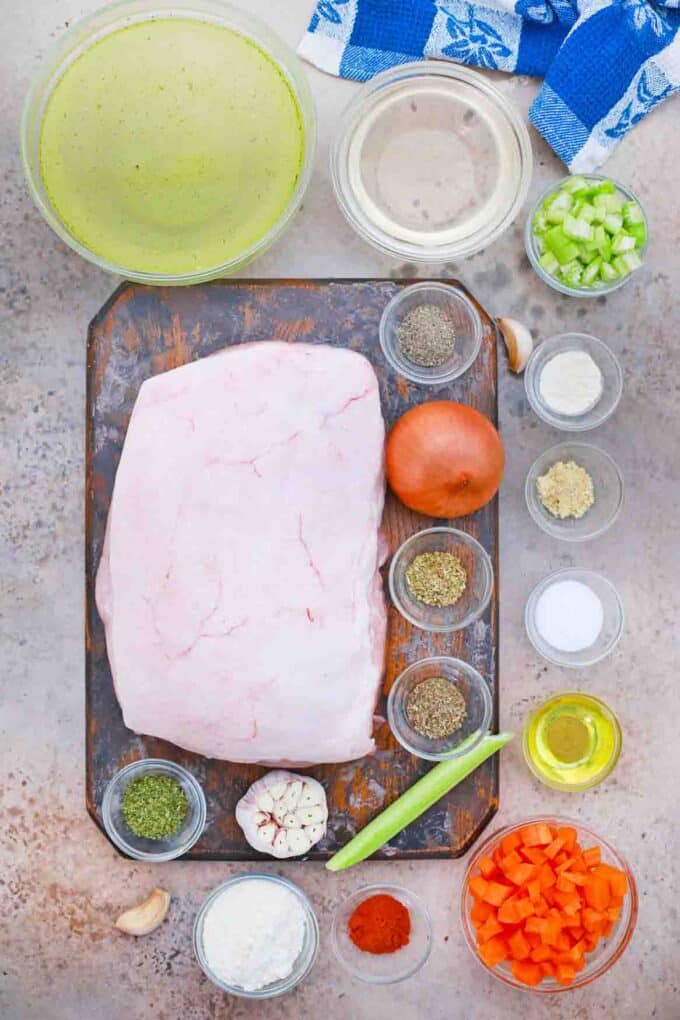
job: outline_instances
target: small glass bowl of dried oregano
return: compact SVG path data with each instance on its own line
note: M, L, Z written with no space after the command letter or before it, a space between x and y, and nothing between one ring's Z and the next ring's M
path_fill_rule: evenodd
M205 796L199 783L188 770L168 760L148 758L131 763L117 772L107 786L102 803L102 818L106 833L119 850L133 859L157 862L169 861L183 855L197 842L205 826L207 811Z
M493 703L489 686L479 672L461 660L445 656L435 656L413 663L395 681L390 690L387 706L388 721L395 737L409 752L424 759L436 761L457 757L468 752L478 744L488 730L492 719Z
M457 529L443 526L422 530L405 541L392 558L389 574L389 589L392 600L399 612L411 623L425 630L440 633L452 632L464 628L482 615L488 606L493 591L494 575L490 557L480 543L469 535Z
M399 290L385 308L379 325L379 338L385 358L394 370L405 378L422 385L444 385L461 376L475 360L480 350L483 332L481 319L473 303L464 292L454 284L439 282L421 282Z

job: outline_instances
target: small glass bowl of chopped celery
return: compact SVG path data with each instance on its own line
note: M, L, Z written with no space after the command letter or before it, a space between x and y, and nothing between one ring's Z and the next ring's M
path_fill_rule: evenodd
M101 809L102 819L106 833L117 848L128 857L138 860L152 862L166 862L177 858L189 851L199 839L205 826L207 815L206 799L201 786L192 774L185 768L171 761L163 759L148 758L130 763L113 775L105 791ZM187 803L186 815L179 829L171 835L160 839L151 839L138 836L127 825L123 812L123 798L127 787L132 781L147 776L162 776L175 780L183 790Z
M556 539L571 542L583 542L600 536L606 532L616 520L622 508L624 487L622 475L614 460L603 450L593 445L581 442L567 441L545 450L534 462L528 472L525 484L525 497L528 510L535 523L547 534ZM561 518L545 507L538 494L538 479L546 475L555 464L573 462L586 471L592 482L592 505L579 517L572 516Z
M544 282L560 292L569 296L589 297L607 294L623 286L634 272L642 266L647 243L648 225L644 211L635 194L626 187L608 177L590 175L571 175L546 190L540 197L527 221L525 231L525 246L531 265Z
M493 702L489 686L480 673L462 660L446 656L434 656L414 662L402 672L392 685L387 702L387 715L392 732L401 745L413 755L429 761L440 761L455 758L468 753L480 742L488 730L493 712ZM428 737L414 727L409 718L409 699L414 690L422 683L431 678L442 678L449 682L463 697L465 704L465 714L460 726L448 735L441 737Z

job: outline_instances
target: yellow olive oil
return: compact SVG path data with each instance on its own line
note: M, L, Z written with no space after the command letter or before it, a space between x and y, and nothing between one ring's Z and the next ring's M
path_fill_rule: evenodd
M596 697L578 692L567 692L551 698L542 704L527 720L524 727L523 744L525 757L533 773L546 784L559 789L575 791L598 785L613 770L621 751L621 733L618 721L606 704Z

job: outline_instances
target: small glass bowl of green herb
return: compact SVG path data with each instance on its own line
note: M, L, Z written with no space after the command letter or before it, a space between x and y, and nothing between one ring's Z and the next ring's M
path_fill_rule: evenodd
M398 374L411 381L423 385L440 386L451 382L466 372L479 354L482 338L482 322L475 306L465 293L453 284L438 282L421 282L398 290L384 310L379 327L379 339L386 360Z
M107 834L116 847L129 857L139 860L154 862L168 861L182 856L199 840L205 826L207 815L206 799L201 786L189 771L176 763L167 760L149 758L131 763L117 772L107 786L102 803L102 819Z
M643 264L648 235L648 224L643 208L634 193L622 184L604 176L588 174L568 176L550 187L540 196L527 221L525 231L525 247L532 267L543 281L563 294L580 297L594 297L609 293L624 285Z
M391 687L387 704L388 721L393 734L402 746L411 753L426 760L439 761L454 758L467 753L479 743L489 728L493 711L493 703L489 686L479 672L462 660L445 656L434 656L415 662L399 675Z
M494 589L494 573L491 560L484 547L471 536L457 529L444 526L438 526L418 532L403 543L392 558L388 579L390 595L394 604L404 618L417 627L436 633L447 633L462 629L481 617L489 604Z

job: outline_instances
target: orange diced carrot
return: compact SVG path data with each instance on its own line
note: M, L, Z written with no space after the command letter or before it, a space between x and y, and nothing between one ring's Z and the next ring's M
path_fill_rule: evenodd
M601 852L599 846L594 846L584 850L582 855L587 867L593 867L599 865L601 862Z
M549 905L542 895L534 905L534 914L539 917L545 917L547 914L549 909Z
M609 921L615 922L619 920L621 912L621 906L611 906L607 908L606 914Z
M516 912L521 922L522 921L535 914L534 906L528 898L521 898L516 901Z
M527 889L530 901L534 904L538 903L541 897L540 884L539 880L536 877L527 883Z
M563 840L565 848L569 851L574 851L577 846L577 834L576 829L570 826L559 827L557 833L558 837Z
M569 869L571 865L571 857L564 851L560 851L553 860L553 866L556 873L560 873L565 870Z
M507 877L510 872L523 863L522 859L517 851L513 851L509 854L504 856L499 863L499 867L505 876Z
M521 844L522 841L519 833L516 831L507 835L501 840L500 847L502 855L506 855L517 849Z
M550 961L542 961L539 965L544 975L550 977L554 977L556 972L556 965Z
M493 878L498 872L497 866L491 857L482 856L477 863L482 876L486 879Z
M538 964L525 961L513 960L511 963L511 971L516 979L530 986L536 986L543 980L543 972Z
M485 942L497 935L503 933L503 925L498 921L496 917L492 915L480 926L477 932L477 938L479 943Z
M571 892L566 892L556 889L554 893L555 902L566 915L572 916L580 910L581 904L581 900L579 895L573 891Z
M564 840L557 838L552 841L544 850L545 856L550 860L554 859L564 846Z
M574 971L579 972L584 969L585 963L585 954L577 961L573 963Z
M504 960L508 959L509 953L506 941L500 936L496 936L478 947L478 952L482 960L488 967L492 968Z
M469 889L472 896L478 899L483 899L487 891L489 883L481 876L476 876L469 880Z
M546 927L541 936L544 944L550 945L556 947L561 933L561 927L558 921L553 917L548 916L545 920Z
M516 960L524 960L530 955L531 948L527 940L522 931L518 929L508 939L508 946L512 957Z
M568 869L565 869L560 872L561 877L575 885L581 887L585 885L588 877L586 873L579 872Z
M572 948L572 943L568 935L563 931L561 931L555 943L555 948L561 952L567 952Z
M530 957L532 961L539 963L543 962L552 958L553 950L548 946L541 943L540 945L532 949L530 953Z
M582 912L582 925L587 932L594 933L600 933L606 915L601 912L589 907L585 907Z
M619 869L607 864L601 864L595 869L594 874L605 878L608 882L612 896L624 898L628 890L628 882L625 873Z
M606 939L610 936L613 929L613 922L606 920L602 927L602 934Z
M499 921L505 924L518 924L521 919L517 907L517 903L514 898L510 898L503 903L499 908L497 916Z
M582 958L586 950L586 945L585 941L581 940L575 943L572 947L570 951L571 961L576 962Z
M547 927L547 923L546 919L534 916L527 918L524 927L525 933L535 933L542 937Z
M545 888L542 893L543 897L550 907L554 906L555 902L555 892L554 888Z
M563 985L568 985L573 982L575 975L575 970L572 964L558 963L556 967L556 971L555 978L558 984Z
M507 872L507 877L514 885L523 886L533 878L537 871L537 866L526 862L521 862L517 867Z
M566 929L572 937L574 939L578 942L583 938L585 933L585 929L581 926L574 927L569 924Z
M549 826L543 823L535 823L524 827L520 831L521 840L524 846L546 846L552 842L552 834Z
M606 877L597 873L597 868L596 871L590 874L584 888L584 892L586 903L595 910L604 911L610 904L610 888L609 883Z
M511 895L513 891L512 887L499 882L491 881L486 884L486 890L481 898L486 902L498 907Z
M525 926L524 933L528 943L532 950L536 948L543 945L539 935L534 932L528 932Z
M533 864L540 865L544 863L547 859L544 851L539 847L528 847L522 846L518 851L524 859Z
M480 900L475 900L470 912L471 921L475 926L479 926L484 923L491 914L495 913L493 906Z
M546 863L541 868L538 876L542 892L556 884L556 876L550 864Z
M575 885L566 878L562 872L558 877L555 888L559 891L573 894L575 891Z

